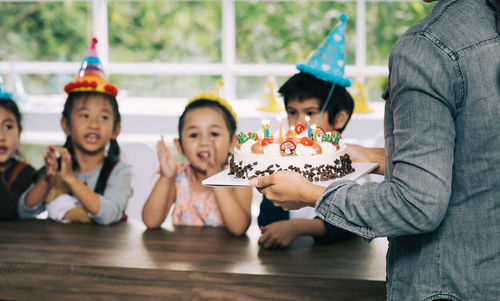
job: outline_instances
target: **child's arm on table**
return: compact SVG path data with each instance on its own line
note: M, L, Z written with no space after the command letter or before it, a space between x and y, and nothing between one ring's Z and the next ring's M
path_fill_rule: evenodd
M314 238L315 242L320 243L330 243L342 241L356 236L355 234L344 229L340 228L337 227L323 220L322 221L318 216L314 219L320 220L323 224L326 230L326 234L323 236L319 237L315 236Z
M171 206L175 200L176 194L176 189L175 184L177 172L176 163L169 149L165 145L163 139L157 143L157 152L160 165L160 171L159 169L160 176L156 183L145 204L142 211L142 219L147 228L159 228L166 218Z
M258 242L261 245L265 248L282 248L287 246L293 242L299 235L310 235L314 237L323 237L327 235L327 231L323 221L316 219L290 219L292 220L287 220L275 222L263 227L263 232Z
M27 208L33 208L40 204L44 199L50 187L54 181L58 168L56 153L56 149L53 145L49 145L45 154L43 155L45 164L45 173L41 179L31 188L27 194L23 205Z
M251 211L252 189L249 187L236 187L232 188L222 187L214 187L213 189L217 203L218 203L225 225L229 232L237 236L242 235L245 233L249 226L251 221ZM221 171L222 163L216 157L216 147L214 142L212 142L212 149L207 168L207 177L214 175Z
M214 187L213 190L223 218L228 231L237 236L242 235L245 233L249 226L251 221L251 209L252 191L250 187L227 188L223 187Z

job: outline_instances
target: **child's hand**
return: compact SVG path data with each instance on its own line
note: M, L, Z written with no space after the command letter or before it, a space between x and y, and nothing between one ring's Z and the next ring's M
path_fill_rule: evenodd
M293 242L296 238L299 235L294 226L293 221L289 220L285 220L272 223L261 229L262 233L258 241L259 245L265 248L283 248L287 246Z
M53 145L49 145L46 149L46 153L43 155L45 164L45 173L43 179L47 184L52 185L55 179L56 173L57 175L58 165L57 158L55 148Z
M177 173L177 166L174 158L169 148L165 145L164 140L162 135L161 140L157 142L157 155L159 160L160 166L159 171L160 175L166 178L171 179L176 177Z
M207 169L206 173L208 177L212 176L222 171L223 166L223 162L219 162L221 158L218 158L217 153L216 145L214 140L211 140L210 145L210 154L207 163Z
M73 171L72 160L71 155L67 149L65 148L57 148L57 151L60 153L61 157L61 165L60 172L61 178L64 182L68 183L76 179L77 179Z

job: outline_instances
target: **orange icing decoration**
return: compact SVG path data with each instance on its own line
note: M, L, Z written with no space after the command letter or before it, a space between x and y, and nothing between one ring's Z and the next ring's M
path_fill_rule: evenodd
M304 145L307 146L312 146L314 144L313 140L307 137L303 137L303 139L302 137L299 143Z
M295 126L295 131L298 135L299 134L305 130L305 126L303 124L299 124Z
M270 144L274 142L273 141L272 138L271 138L267 137L269 138L264 138L261 143L262 146L265 146Z

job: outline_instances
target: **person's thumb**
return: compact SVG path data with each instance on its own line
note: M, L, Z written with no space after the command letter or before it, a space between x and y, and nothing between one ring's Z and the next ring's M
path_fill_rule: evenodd
M272 176L259 176L261 177L256 177L251 179L249 183L251 185L249 186L260 187L266 187L272 184Z

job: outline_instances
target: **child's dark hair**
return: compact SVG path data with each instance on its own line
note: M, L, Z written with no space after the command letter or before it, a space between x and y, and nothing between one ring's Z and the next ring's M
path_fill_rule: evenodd
M312 98L318 99L320 108L322 108L331 89L332 83L326 82L306 73L301 72L294 75L290 78L280 87L279 92L284 98L285 108L288 104L288 101L293 100L301 101ZM334 88L331 98L327 106L326 110L328 113L328 122L333 125L335 117L340 111L345 110L349 115L346 126L354 110L354 102L351 96L344 87L336 85ZM345 129L345 125L342 129L338 129L339 133Z
M17 125L20 133L22 132L22 117L18 107L16 103L11 99L2 99L4 98L0 99L0 107L1 107L10 112L15 116Z
M3 108L14 115L19 132L20 135L22 131L22 116L17 105L15 101L9 98L8 99L4 98L0 98L0 107ZM22 155L20 154L18 150L15 151L15 156L18 158L24 159Z
M85 101L92 97L100 97L108 100L112 107L114 119L113 128L114 130L121 121L121 116L119 112L118 104L116 98L106 93L88 91L83 92L73 92L68 95L62 114L62 118L66 119L69 126L71 125L70 115L75 103L80 100ZM100 172L94 191L99 194L103 194L106 184L107 179L113 168L120 158L120 149L116 139L111 139L109 149ZM67 148L72 158L73 169L79 166L76 159L71 139L71 136L68 136L63 147Z
M187 113L192 110L198 108L202 108L206 107L221 111L230 134L232 138L236 131L236 120L228 109L217 101L212 100L203 98L199 99L195 100L187 105L179 119L178 128L179 140L181 140L181 133L184 126L184 120Z

